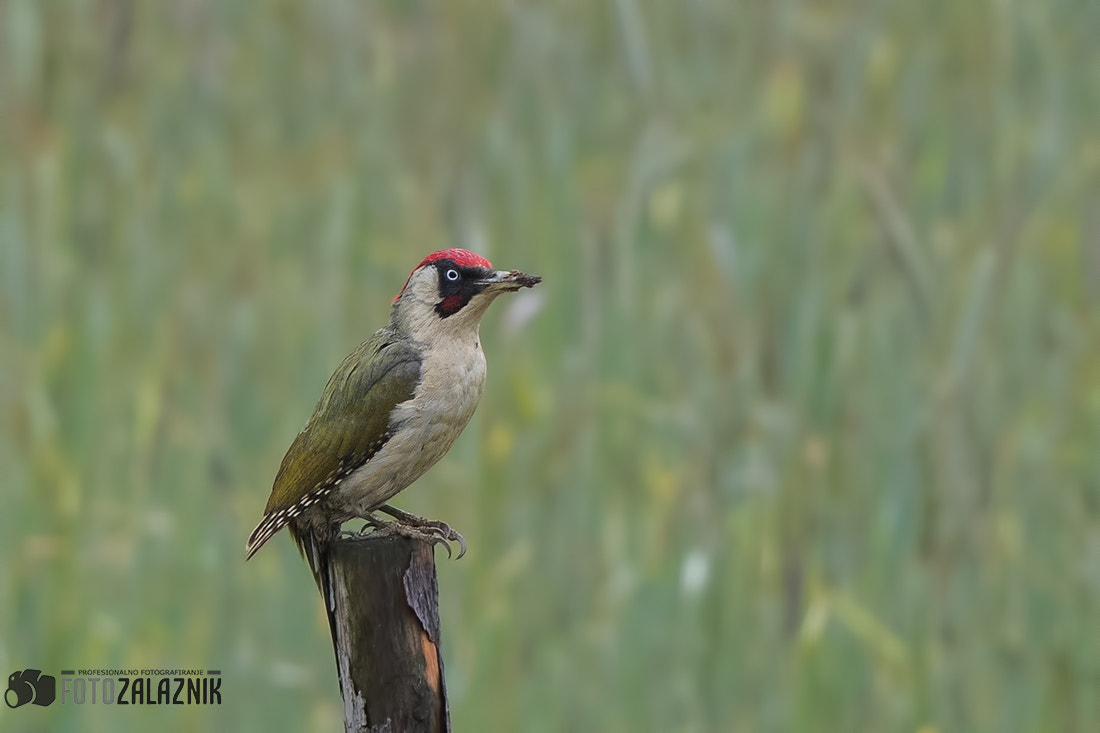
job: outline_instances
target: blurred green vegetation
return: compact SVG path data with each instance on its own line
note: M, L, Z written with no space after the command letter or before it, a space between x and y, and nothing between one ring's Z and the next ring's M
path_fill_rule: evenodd
M259 517L279 461L339 359L386 320L390 298L423 253L456 244L545 277L541 288L496 305L482 327L491 373L479 413L450 456L398 500L401 507L452 522L471 543L466 559L440 563L445 658L457 731L1094 731L1100 729L1100 286L1100 4L1093 2L637 2L169 2L5 0L0 6L0 514L0 674L30 666L218 667L225 676L221 709L0 708L3 730L337 730L343 718L326 626L308 571L284 535L245 565L243 543Z

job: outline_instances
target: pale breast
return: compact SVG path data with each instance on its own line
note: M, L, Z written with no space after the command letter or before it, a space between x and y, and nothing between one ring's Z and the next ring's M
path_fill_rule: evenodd
M487 364L477 339L465 344L441 344L426 355L421 367L421 379L412 399L395 407L390 419L397 431L376 455L344 481L336 501L352 516L364 516L410 485L447 453L472 417L482 394Z

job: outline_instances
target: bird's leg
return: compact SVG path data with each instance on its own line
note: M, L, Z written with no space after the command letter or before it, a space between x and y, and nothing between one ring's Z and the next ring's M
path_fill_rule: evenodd
M365 523L359 532L346 532L341 535L352 538L368 536L381 537L396 535L429 542L433 545L443 543L448 553L448 557L453 556L449 542L458 542L460 550L457 557L461 558L466 553L466 545L463 537L444 522L422 518L387 505L383 505L363 518ZM393 517L394 521L385 520L379 517L376 512L383 512Z
M368 522L357 536L361 537L368 536L377 538L393 536L401 536L420 541L428 542L432 545L443 544L448 553L448 557L452 557L452 552L449 542L449 538L461 540L461 536L452 532L452 537L445 537L435 530L425 530L396 521L379 521L377 525ZM464 543L460 541L460 558L465 551Z
M456 558L461 558L466 552L466 544L462 535L454 530L445 522L426 519L403 511L388 505L382 505L376 510L392 516L395 521L389 522L384 522L372 514L367 520L369 526L386 533L395 533L417 539L424 539L436 543L440 542L444 543L449 555L451 555L450 542L457 542L459 546L459 552Z
M372 512L368 516L363 518L365 523L361 529L357 531L351 530L345 530L340 532L339 537L342 539L354 539L363 537L381 529L392 522L382 519Z

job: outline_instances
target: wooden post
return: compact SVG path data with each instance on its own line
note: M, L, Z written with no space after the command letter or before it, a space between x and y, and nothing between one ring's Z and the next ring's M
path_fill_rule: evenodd
M432 544L399 536L367 537L342 539L333 544L328 568L333 607L328 609L344 703L346 732L397 733L406 731L447 732L450 726L439 639L438 590Z

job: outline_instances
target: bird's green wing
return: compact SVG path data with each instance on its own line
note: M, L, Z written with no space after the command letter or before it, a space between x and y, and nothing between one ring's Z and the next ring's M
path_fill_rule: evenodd
M368 461L389 439L389 417L395 406L412 398L420 377L420 356L405 340L395 341L388 329L383 329L363 343L344 360L331 377L308 424L294 440L281 464L265 512L265 516L289 508L317 489L330 484Z

